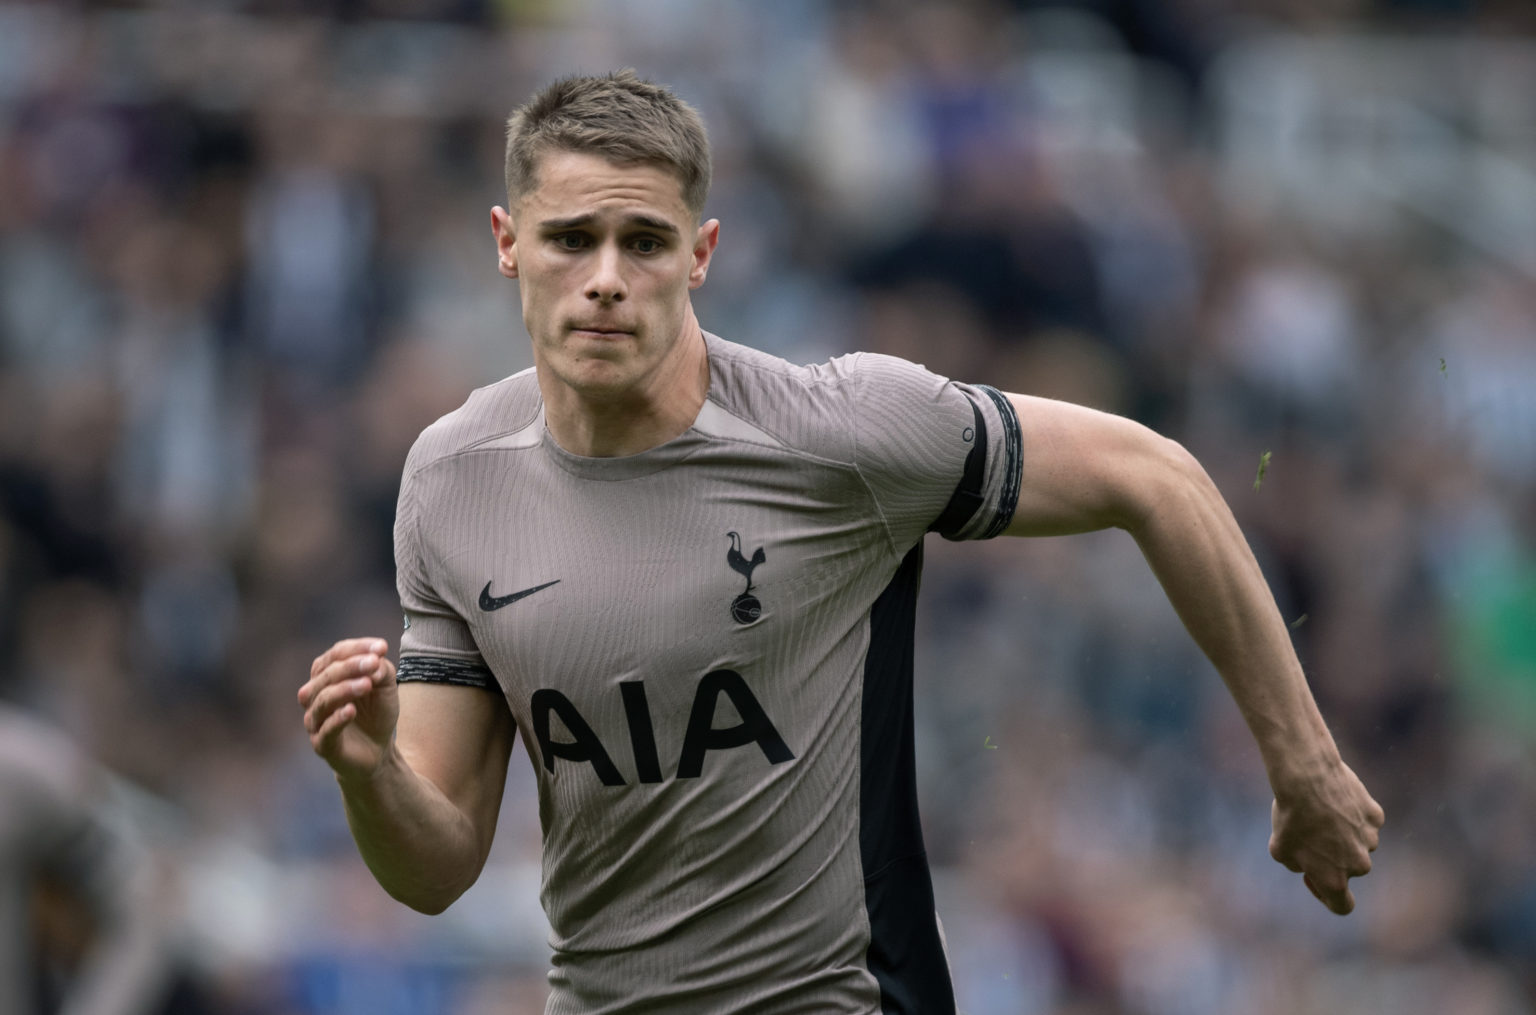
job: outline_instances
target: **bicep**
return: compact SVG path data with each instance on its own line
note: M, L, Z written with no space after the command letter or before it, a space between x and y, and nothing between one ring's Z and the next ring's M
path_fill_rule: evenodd
M1015 409L1020 427L1023 461L1018 502L1005 534L1019 536L1063 535L1114 527L1130 528L1156 504L1169 479L1183 476L1193 461L1180 446L1133 420L1071 403L1011 393L1007 396Z
M395 745L414 772L429 781L473 823L483 858L487 854L495 828L516 726L505 701L499 693L482 688L413 681L398 686L400 708Z

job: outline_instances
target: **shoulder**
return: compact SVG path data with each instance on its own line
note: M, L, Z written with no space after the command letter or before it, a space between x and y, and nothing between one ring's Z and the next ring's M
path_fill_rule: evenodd
M813 397L835 397L848 385L869 376L900 375L929 378L943 384L945 379L910 361L886 354L857 351L834 357L822 362L803 365L795 364L771 354L706 334L712 371L719 368L712 380L721 382L723 386L745 390L751 385Z
M710 398L728 412L770 433L785 444L829 458L847 462L853 460L857 430L870 400L898 407L912 398L935 398L948 381L906 360L882 354L855 352L804 366L710 335L708 341L711 370Z
M471 392L463 405L432 423L419 436L407 456L403 478L408 482L416 473L501 437L515 434L530 427L538 418L541 399L534 368L530 368Z
M711 371L711 392L729 401L749 401L755 398L814 398L835 395L835 389L848 378L842 364L853 357L839 357L826 362L806 365L795 364L774 355L707 334L706 339Z

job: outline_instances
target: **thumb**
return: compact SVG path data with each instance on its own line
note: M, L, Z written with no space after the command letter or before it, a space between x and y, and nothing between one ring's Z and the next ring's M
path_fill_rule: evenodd
M1340 893L1324 893L1315 882L1310 874L1303 874L1303 880L1305 885L1311 893L1331 911L1338 915L1348 915L1355 908L1355 901L1352 892L1346 884Z
M397 672L395 664L382 654L379 658L379 662L371 676L374 686L378 687L396 682Z

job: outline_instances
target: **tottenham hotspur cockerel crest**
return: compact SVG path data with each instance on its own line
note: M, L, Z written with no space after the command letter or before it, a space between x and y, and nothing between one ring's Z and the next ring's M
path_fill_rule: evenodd
M727 552L727 562L732 569L746 578L746 589L732 601L730 609L733 619L740 624L749 624L761 617L761 603L753 594L752 572L766 560L764 547L758 547L749 560L743 553L741 540L737 532L731 531L727 533L732 545Z

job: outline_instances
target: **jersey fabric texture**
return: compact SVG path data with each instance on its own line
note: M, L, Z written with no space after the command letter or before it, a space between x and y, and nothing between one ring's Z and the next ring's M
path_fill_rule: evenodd
M952 382L901 359L861 352L804 368L708 334L709 392L693 426L674 440L632 457L586 458L562 450L547 431L537 381L531 369L473 393L463 407L426 429L407 458L396 523L398 585L406 620L398 679L457 683L504 696L537 774L543 840L542 902L552 927L549 1013L942 1013L956 1009L917 816L912 711L913 622L924 532L976 539L1001 533L1017 501L1021 463L1019 428L1009 401L995 390Z

